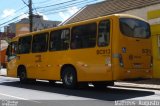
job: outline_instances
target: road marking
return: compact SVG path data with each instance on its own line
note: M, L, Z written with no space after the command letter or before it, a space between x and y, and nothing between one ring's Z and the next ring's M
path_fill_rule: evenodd
M9 97L18 99L23 100L29 101L37 103L42 103L37 101L36 101L23 98L15 96L2 93L0 93L0 95L6 96Z

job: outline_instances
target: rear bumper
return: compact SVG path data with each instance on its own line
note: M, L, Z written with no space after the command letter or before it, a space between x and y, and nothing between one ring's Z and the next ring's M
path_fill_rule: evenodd
M124 70L120 70L119 72L119 76L117 73L115 77L114 75L115 79L116 80L125 80L130 79L145 78L152 78L153 77L153 73L152 69L126 69Z

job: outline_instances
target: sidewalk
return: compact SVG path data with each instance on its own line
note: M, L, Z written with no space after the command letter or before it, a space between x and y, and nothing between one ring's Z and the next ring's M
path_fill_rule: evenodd
M115 82L115 86L124 87L129 87L138 88L149 89L160 90L160 79L142 79L144 80L130 81L121 81Z

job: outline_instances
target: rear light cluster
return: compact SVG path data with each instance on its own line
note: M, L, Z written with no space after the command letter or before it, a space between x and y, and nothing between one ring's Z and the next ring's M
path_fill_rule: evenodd
M112 58L108 57L106 59L106 65L111 66L111 59Z

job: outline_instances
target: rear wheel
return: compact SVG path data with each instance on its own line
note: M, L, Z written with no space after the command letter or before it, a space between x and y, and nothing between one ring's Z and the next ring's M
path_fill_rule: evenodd
M26 83L27 82L27 78L26 69L24 67L20 67L18 71L19 71L19 78L21 83Z
M77 86L77 75L75 69L72 67L67 67L63 69L62 76L61 75L63 84L66 88L76 88Z

